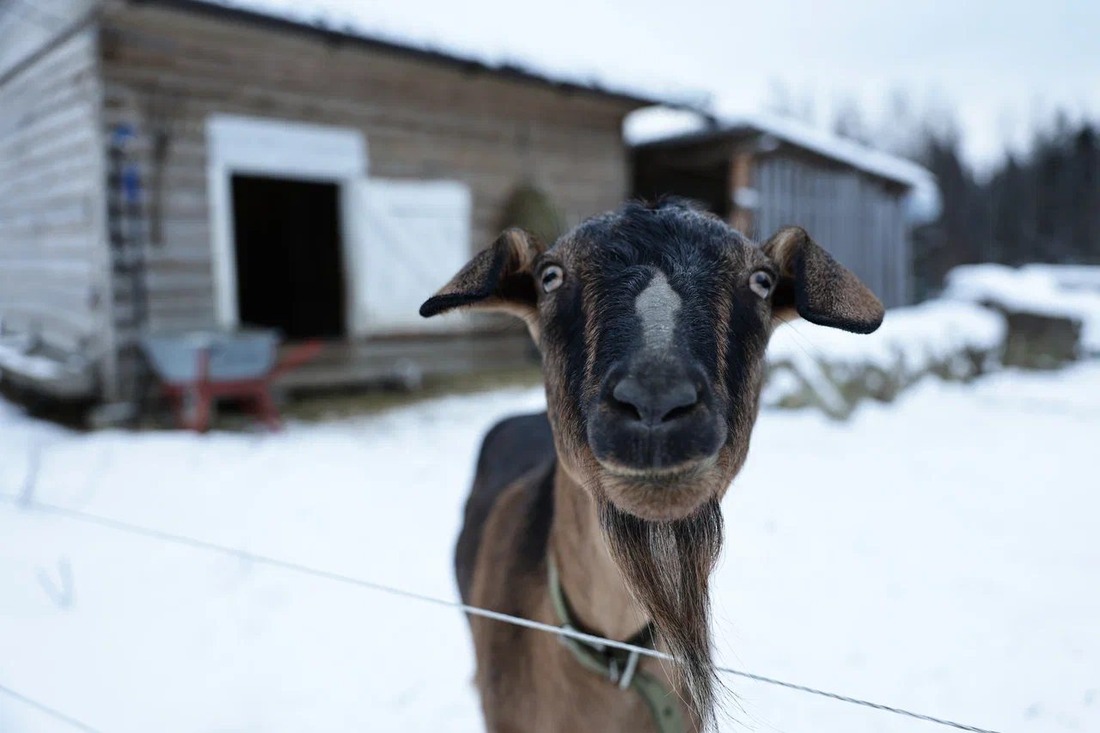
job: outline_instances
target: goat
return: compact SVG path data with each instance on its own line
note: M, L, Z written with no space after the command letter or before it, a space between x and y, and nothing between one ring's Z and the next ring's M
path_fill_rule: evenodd
M566 624L608 638L653 645L677 658L677 665L617 652L482 618L469 618L477 661L476 679L487 729L493 733L569 731L699 731L714 724L719 684L715 676L709 624L709 578L723 542L719 502L746 460L764 375L764 354L772 330L789 311L815 323L859 333L874 332L884 316L882 304L862 283L799 228L783 228L760 247L716 217L675 201L650 205L630 202L618 211L588 219L548 248L520 229L506 230L419 309L425 318L457 308L502 310L523 319L541 352L548 412L507 419L494 427L484 440L454 560L461 597L466 603L551 624Z

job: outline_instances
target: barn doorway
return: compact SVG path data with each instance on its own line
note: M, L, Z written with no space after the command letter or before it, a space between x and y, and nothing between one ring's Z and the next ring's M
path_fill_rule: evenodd
M691 200L728 221L731 213L731 198L730 166L733 153L725 148L712 150L704 148L696 150L677 147L669 148L654 145L636 148L633 152L633 197L654 201L666 196L675 196Z
M271 177L234 174L231 178L231 188L238 315L241 325L277 328L287 340L346 336L345 276L341 230L340 189L338 184Z

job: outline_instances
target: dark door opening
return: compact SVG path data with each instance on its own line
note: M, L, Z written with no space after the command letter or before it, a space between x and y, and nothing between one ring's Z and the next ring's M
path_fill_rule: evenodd
M234 225L236 271L239 321L245 325L278 328L287 339L342 336L346 333L344 281L340 227L339 188L337 184L311 182L234 174L231 179Z
M633 155L633 196L654 202L664 196L674 196L688 199L697 203L724 219L729 219L731 214L730 185L730 172L731 154L720 150L718 155L707 150L694 154L677 149L649 148L637 148Z

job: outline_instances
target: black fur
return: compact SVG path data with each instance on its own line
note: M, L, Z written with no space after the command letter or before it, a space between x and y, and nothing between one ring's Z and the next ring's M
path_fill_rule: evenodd
M529 566L538 565L543 560L553 514L553 489L554 443L546 412L506 418L491 428L482 443L473 486L466 504L464 522L455 550L454 560L456 579L463 602L468 602L478 551L486 522L496 501L507 488L529 473L539 473L536 479L524 483L528 493L529 509L527 513L530 523L521 548L522 561Z
M651 207L630 203L617 212L588 221L568 236L580 254L575 264L587 282L596 282L585 305L596 314L598 341L587 357L602 383L589 390L595 400L586 402L573 393L576 415L597 458L629 466L663 468L712 454L733 431L733 425L720 425L722 415L731 413L713 389L714 382L725 377L734 383L723 393L736 396L754 391L743 369L719 376L719 348L728 351L727 365L760 358L769 330L767 305L748 289L748 276L755 268L772 266L757 248L723 222L673 200ZM668 352L640 356L641 324L636 315L636 297L650 284L657 271L664 274L681 301L674 344ZM613 396L616 386L630 374L642 387L640 392L656 399L690 383L697 389L699 402L657 427L640 421ZM555 321L582 322L585 314L576 313L576 301L561 293L556 299L569 307L556 315ZM719 325L715 303L733 298L732 323ZM566 343L569 356L584 347L575 337ZM561 331L553 331L553 321L546 332L562 344ZM715 335L724 329L732 338L721 344ZM569 363L570 375L585 373ZM552 247L543 258L553 260L555 251Z

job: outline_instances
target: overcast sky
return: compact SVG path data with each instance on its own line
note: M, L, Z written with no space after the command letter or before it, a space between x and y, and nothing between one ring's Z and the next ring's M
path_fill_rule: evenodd
M831 119L830 105L843 96L857 99L872 119L879 117L891 90L903 87L922 105L930 98L954 112L963 129L967 153L980 164L998 157L1005 145L1025 141L1037 120L1048 119L1055 108L1100 120L1100 0L924 0L901 3L888 0L849 0L845 2L692 0L462 0L243 0L267 5L318 6L355 16L369 26L468 50L525 59L564 69L596 72L604 79L665 86L676 85L713 92L719 111L757 111L775 100L778 85L797 97L814 96L819 118Z

